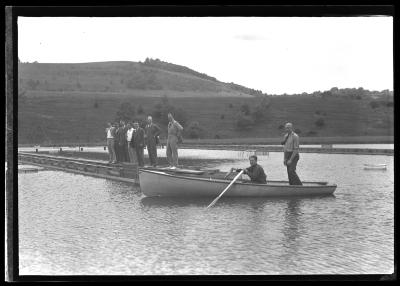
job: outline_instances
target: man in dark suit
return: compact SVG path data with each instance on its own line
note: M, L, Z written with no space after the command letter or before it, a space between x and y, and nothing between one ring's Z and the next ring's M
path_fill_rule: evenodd
M156 167L157 163L157 142L159 134L160 136L161 130L158 125L154 124L152 121L152 116L148 116L147 121L148 123L145 128L145 142L147 147L150 163L151 166Z
M117 148L117 161L120 162L128 162L129 160L127 154L127 148L126 143L127 145L126 136L127 128L124 121L120 120L120 125L116 132L117 138L117 143L118 141Z
M142 167L144 166L144 149L143 151L145 144L144 136L145 138L145 133L144 129L140 127L138 122L136 120L133 125L134 129L131 142L132 143L135 150L139 166Z

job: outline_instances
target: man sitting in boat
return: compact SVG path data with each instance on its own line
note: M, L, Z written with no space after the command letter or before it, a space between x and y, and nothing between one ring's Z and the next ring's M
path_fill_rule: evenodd
M264 184L266 183L266 175L262 167L258 164L257 163L257 156L252 154L249 158L250 164L251 166L245 169L244 170L243 174L245 174L249 176L250 177L250 181L251 183ZM236 172L240 172L242 170L240 169L236 169ZM235 169L231 169L231 173L233 170Z

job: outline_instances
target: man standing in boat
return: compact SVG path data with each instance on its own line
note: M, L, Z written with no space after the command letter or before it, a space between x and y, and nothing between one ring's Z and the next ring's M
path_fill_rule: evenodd
M171 169L175 169L178 165L178 147L179 139L181 136L181 132L183 131L183 127L175 120L174 119L171 113L168 113L168 118L169 122L168 127L168 131L167 146L166 151L167 159L171 167Z
M264 184L266 183L266 177L267 177L263 169L257 162L258 159L256 155L251 155L249 158L250 163L250 167L243 169L243 174L245 174L249 176L251 181L251 183ZM242 170L240 169L234 169L232 168L231 170L225 178L226 178L234 171L239 172Z
M145 128L145 140L148 152L150 163L151 166L156 167L157 163L157 151L158 137L161 133L161 129L157 125L152 122L152 116L148 116L147 120L147 124Z
M110 122L108 122L108 127L106 128L107 142L107 147L109 155L109 163L114 163L116 162L115 143L116 129L114 125Z
M284 154L284 158L283 162L287 169L288 177L290 185L302 185L302 183L298 176L296 172L296 168L299 158L299 136L293 131L293 127L292 123L285 123L285 129L286 133L282 142Z

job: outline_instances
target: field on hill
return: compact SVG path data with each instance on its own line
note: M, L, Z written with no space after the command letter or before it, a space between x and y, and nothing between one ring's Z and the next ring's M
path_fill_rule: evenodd
M333 137L356 136L393 136L393 104L386 103L381 101L371 105L371 99L325 98L308 96L304 97L295 96L281 97L268 97L268 105L259 120L244 126L238 123L244 119L238 116L243 113L243 106L247 105L246 110L252 116L261 102L260 98L221 97L169 98L169 104L182 109L186 112L186 127L196 122L203 132L201 137L213 139L242 138L271 138L280 137L283 132L283 124L288 121L293 121L295 130L303 137ZM155 113L155 105L161 102L160 97L136 96L125 94L110 94L106 93L90 94L67 93L56 96L39 94L34 97L24 97L18 104L18 144L44 144L91 143L104 141L106 122L114 120L117 112L122 104L130 103L141 117ZM163 125L164 139L166 129ZM185 134L186 139L190 136Z

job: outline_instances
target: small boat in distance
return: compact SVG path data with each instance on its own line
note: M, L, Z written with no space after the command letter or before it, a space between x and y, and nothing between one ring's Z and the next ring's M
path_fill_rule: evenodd
M173 172L166 170L161 171L142 168L139 171L139 177L140 187L144 195L149 197L153 196L176 197L216 197L228 186L232 179L224 179L225 172L210 173L206 172L198 175L194 174ZM224 195L228 197L260 197L299 196L332 195L338 185L325 182L303 182L303 186L289 185L287 181L269 181L265 184L257 184L242 180L237 180L232 186Z
M387 165L385 164L364 164L364 170L385 170L387 169Z

